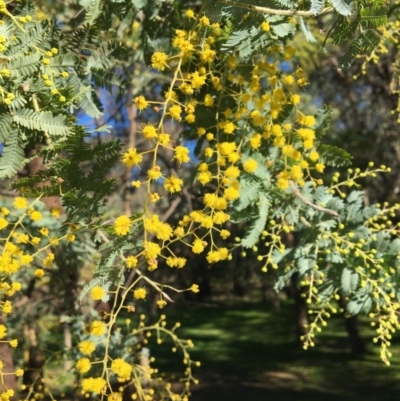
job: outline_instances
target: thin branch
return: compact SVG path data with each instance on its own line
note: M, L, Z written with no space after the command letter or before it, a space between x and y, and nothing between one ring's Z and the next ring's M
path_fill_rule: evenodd
M311 11L299 10L289 10L275 9L264 7L257 6L230 0L217 0L217 2L229 5L234 7L246 9L250 11L255 11L263 13L272 15L293 16L298 16L311 17L326 14L333 11L333 7L327 7L322 9L320 13L316 13Z
M339 214L335 211L331 209L328 209L314 204L302 195L296 186L292 181L289 181L289 184L292 191L301 201L310 207L318 211L329 214L335 217L340 218Z

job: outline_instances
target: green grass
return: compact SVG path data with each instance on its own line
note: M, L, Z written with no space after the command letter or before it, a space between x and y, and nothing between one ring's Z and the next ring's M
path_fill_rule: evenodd
M368 345L368 354L361 358L356 358L351 353L350 345L341 317L336 317L330 320L328 325L318 338L315 348L305 351L296 346L295 324L292 304L284 304L281 313L272 311L264 304L241 303L228 306L217 304L206 306L191 306L167 313L169 324L180 321L183 327L178 330L179 336L193 339L195 346L191 353L193 359L202 361L201 367L196 369L195 374L200 378L200 385L193 388L193 401L208 400L228 401L245 400L265 400L318 401L322 400L361 401L397 401L400 390L400 343L394 340L392 366L386 367L379 359L378 347L374 346L371 341L373 333L366 322L360 322L361 332ZM156 358L156 365L161 371L174 372L183 371L182 356L171 352L172 343L166 342L161 345L151 344L152 353Z

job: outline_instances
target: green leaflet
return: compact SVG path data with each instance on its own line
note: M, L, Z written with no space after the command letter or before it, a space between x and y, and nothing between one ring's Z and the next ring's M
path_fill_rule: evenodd
M9 114L1 113L0 116L0 142L2 143L6 142L9 137L11 132L12 132L12 118Z
M368 283L365 288L360 289L350 300L347 305L347 311L352 315L359 314L362 310L366 314L371 310L373 303L372 298L370 294L370 287Z
M359 274L348 268L346 267L345 267L342 272L341 279L341 287L342 291L346 294L349 294L355 291L357 288L359 280Z
M80 0L80 5L85 8L85 23L93 24L99 16L101 14L102 8L102 1L100 0Z
M17 58L24 56L31 51L36 54L36 47L43 48L45 43L46 38L46 34L50 31L51 25L48 21L44 21L36 24L28 29L25 33L18 29L14 33L16 37L16 43L8 48L5 53L5 56L9 57L11 60Z
M82 98L81 102L79 103L79 107L82 108L85 113L91 117L96 119L103 115L103 112L99 110L99 109L96 104L93 100L92 95L92 89L88 86L87 89L83 95Z
M10 70L12 74L12 78L17 78L17 82L20 82L22 79L27 77L39 70L40 66L39 61L42 57L38 54L35 54L27 56L19 57L13 60L8 64L6 68Z
M348 50L341 60L339 67L342 68L349 68L352 64L355 58L359 54L364 54L369 55L375 48L379 42L380 38L380 34L373 30L369 29L364 32L356 39L352 41Z
M70 69L75 69L79 64L79 58L75 56L70 54L65 54L67 55L61 54L63 55L58 55L51 58L50 61L50 67L61 72Z
M256 180L252 179L245 175L243 175L240 180L240 197L238 201L237 200L237 205L236 210L240 211L246 208L255 202L259 198L259 194L261 187L261 183Z
M300 26L302 31L308 42L314 43L318 41L316 39L314 36L311 31L307 22L306 23L302 17L300 17Z
M269 208L269 204L268 200L264 195L260 195L260 203L258 211L258 215L255 218L251 223L245 237L243 238L242 243L243 247L250 248L255 245L258 240L260 235L264 229L267 220Z
M315 257L309 256L311 257L303 257L297 260L297 267L300 274L300 276L302 276L310 272L314 269L316 262L316 261Z
M377 28L387 23L387 15L388 11L387 7L383 4L377 4L379 5L362 8L360 12L360 22L363 27L368 28Z
M324 0L311 0L311 4L310 11L316 15L320 14L323 8L324 8L325 2Z
M16 111L14 116L12 118L14 122L26 128L43 132L47 134L52 137L67 136L70 131L70 127L65 121L65 117L61 115L55 116L55 118L51 112L36 112L30 109L21 109Z
M19 130L15 129L10 132L8 137L4 144L3 152L0 158L0 178L10 178L18 172L25 162L24 144L22 142L20 138L20 134Z
M146 6L148 2L148 0L132 0L132 4L137 8L140 9Z
M346 166L350 165L353 157L346 151L342 149L335 146L323 144L319 146L320 158L322 162L329 166L335 167L339 167Z
M352 14L354 7L354 3L349 1L347 2L344 0L330 0L330 2L336 11L340 14L344 16L349 16Z

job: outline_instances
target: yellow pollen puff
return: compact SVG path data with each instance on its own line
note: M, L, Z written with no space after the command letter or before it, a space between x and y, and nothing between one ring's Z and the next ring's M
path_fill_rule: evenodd
M257 162L253 159L248 159L243 165L244 170L248 173L254 173L256 170L258 166Z

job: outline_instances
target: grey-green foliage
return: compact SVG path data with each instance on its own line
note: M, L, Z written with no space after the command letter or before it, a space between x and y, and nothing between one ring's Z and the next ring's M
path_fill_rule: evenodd
M382 231L376 234L368 222L371 217L379 215L380 209L375 206L365 207L363 203L363 191L352 191L344 201L327 192L327 188L322 187L314 190L310 187L303 189L303 194L307 196L311 195L310 200L315 204L324 203L325 207L337 211L340 217L337 221L326 213L320 212L308 207L298 199L300 218L295 225L297 240L294 252L289 253L279 261L284 264L294 260L293 268L286 271L285 280L279 279L275 288L280 289L287 284L288 277L296 272L300 273L300 278L312 272L324 272L330 287L323 290L326 297L338 289L349 297L350 301L348 309L350 313L355 314L361 311L368 312L373 305L382 306L385 302L382 295L370 300L372 290L366 291L367 282L360 284L367 276L373 280L391 283L391 287L383 287L381 295L389 292L398 291L395 277L388 274L391 268L396 269L400 264L399 257L400 245L398 240L393 240L388 232ZM375 250L374 256L364 257L371 249ZM312 265L311 260L315 263L318 256L318 270ZM290 214L282 207L280 213ZM339 226L338 222L344 222L346 226ZM342 238L339 242L333 238ZM356 245L350 245L358 243L358 251Z
M332 0L328 2L317 0L301 3L288 0L281 0L277 2L270 1L258 4L249 2L249 4L276 9L310 12L310 16L319 16L328 6L332 7L334 18L329 21L331 25L326 27L327 31L324 43L331 39L336 43L346 43L348 51L340 62L340 68L349 68L359 54L369 55L375 48L381 37L380 27L386 24L389 11L388 7L379 0L374 0L370 2L359 2L347 0ZM229 2L229 6L221 6L221 13L224 17L229 19L225 29L226 41L223 46L224 51L233 50L237 51L240 57L246 57L266 46L271 38L283 38L290 37L295 33L296 29L287 16L272 15L259 13L233 7L234 2ZM299 26L308 41L315 42L316 40L307 22L306 17L299 17ZM261 30L261 24L263 20L269 21L272 30L266 33Z
M118 40L102 40L102 27L95 24L103 3L99 1L83 1L82 5L87 11L85 15L86 25L80 26L68 33L62 33L55 22L45 20L40 22L27 22L22 29L7 18L0 27L0 33L5 39L4 63L1 70L0 81L2 88L2 100L0 104L0 139L4 146L0 161L0 178L10 178L29 160L24 154L39 143L44 155L66 141L74 132L76 119L71 115L71 111L79 111L97 119L102 113L102 107L96 92L97 87L104 87L111 90L114 85L123 85L123 80L114 72L119 63L124 63L124 45ZM15 10L13 15L35 15L32 3L28 2Z

